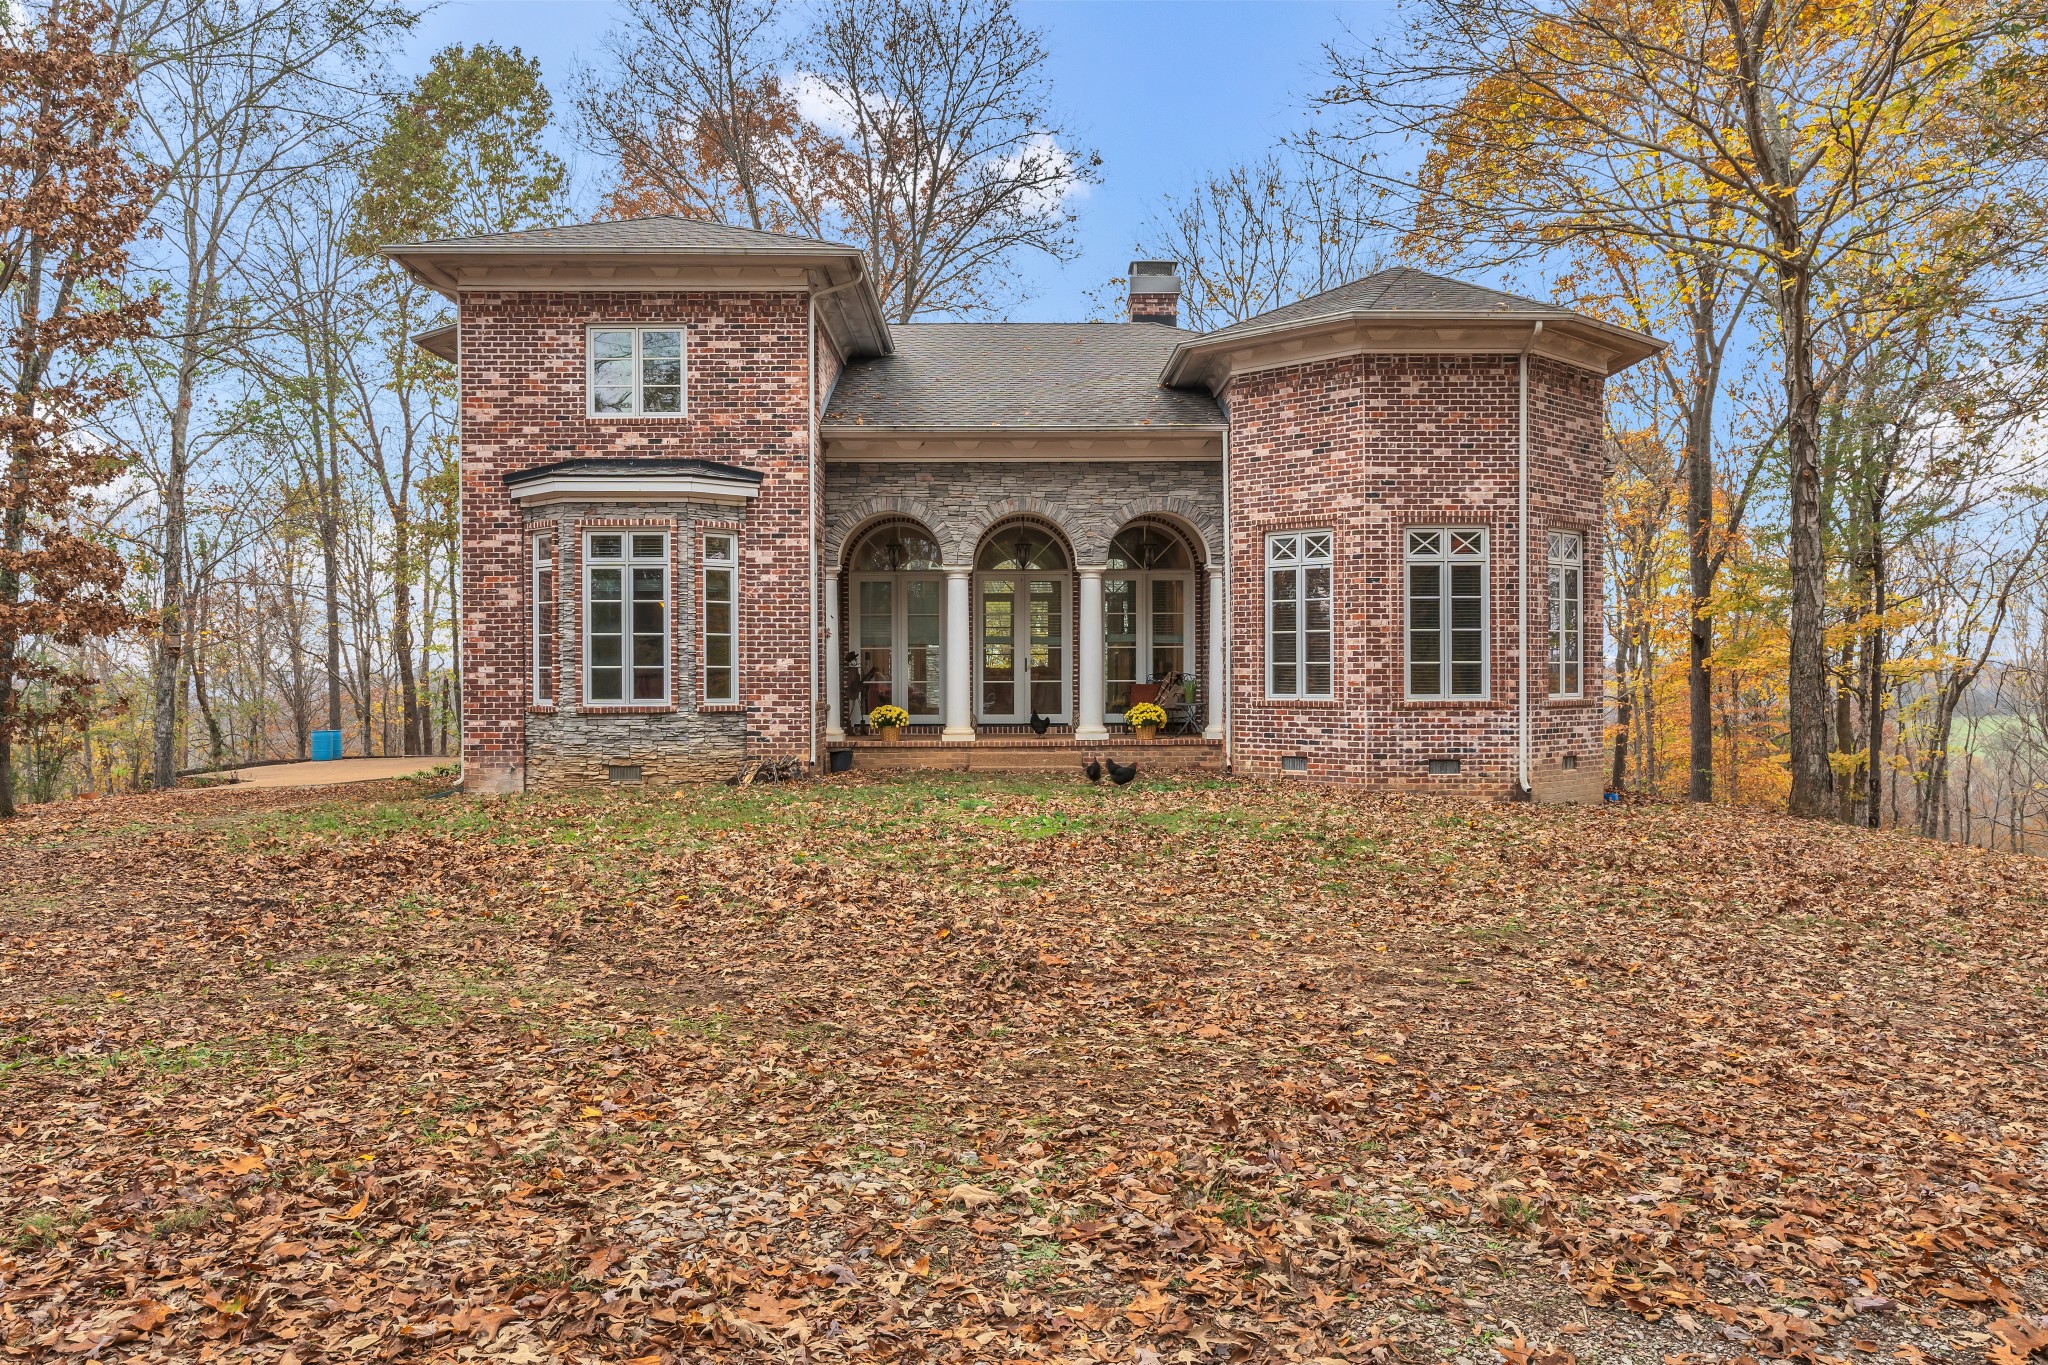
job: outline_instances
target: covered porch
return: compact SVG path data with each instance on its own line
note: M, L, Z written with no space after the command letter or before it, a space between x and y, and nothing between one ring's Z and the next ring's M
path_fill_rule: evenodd
M1215 749L1220 767L1226 588L1215 532L1173 509L1134 509L1094 535L1069 532L1052 507L998 508L979 526L933 525L915 509L894 509L863 517L830 546L825 570L827 743L834 747L889 749L924 757L891 759L898 766L956 766L941 752L972 748L1023 766L1058 766L1081 749L1139 745L1123 720L1128 706L1154 700L1167 710L1168 726L1145 747L1196 755ZM883 704L908 713L907 730L893 746L869 735L866 717ZM1025 765L1021 754L1047 755Z
M914 732L891 743L872 736L853 736L828 743L830 751L851 751L854 771L880 772L925 770L956 771L1079 771L1091 757L1106 755L1122 763L1136 763L1145 775L1223 772L1223 741L1198 735L1156 737L1147 741L1128 734L1113 735L1105 741L1078 739L1070 734L1022 735L1004 732L981 733L970 741L948 741L934 731Z

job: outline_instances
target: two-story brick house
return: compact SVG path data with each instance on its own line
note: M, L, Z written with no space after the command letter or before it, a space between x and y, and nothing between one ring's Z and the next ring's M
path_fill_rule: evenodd
M668 217L399 245L389 254L457 304L459 321L420 340L459 366L460 386L464 787L487 792L580 781L669 781L728 775L744 755L820 762L829 749L870 744L858 731L867 708L889 701L910 712L909 741L859 758L960 766L1063 766L1094 750L1170 765L1586 800L1599 792L1603 380L1657 350L1654 340L1567 310L1409 269L1389 270L1212 333L1181 331L1172 264L1134 262L1128 322L1109 324L889 324L855 248ZM1122 710L1172 675L1187 676L1199 732L1146 747L1123 730Z

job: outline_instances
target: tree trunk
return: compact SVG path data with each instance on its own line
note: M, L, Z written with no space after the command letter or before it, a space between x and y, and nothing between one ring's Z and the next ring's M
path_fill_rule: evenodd
M1617 728L1613 754L1610 788L1618 794L1623 791L1626 778L1628 746L1630 742L1631 702L1629 691L1628 651L1625 630L1617 642L1615 673Z
M1879 803L1879 787L1884 727L1884 663L1885 640L1883 621L1887 605L1886 561L1874 494L1868 549L1874 619L1866 636L1865 720L1864 825L1872 830L1880 827L1882 815Z
M401 507L394 509L392 586L393 616L391 648L399 671L402 712L400 751L405 757L425 753L419 693L413 666L411 556L409 524Z

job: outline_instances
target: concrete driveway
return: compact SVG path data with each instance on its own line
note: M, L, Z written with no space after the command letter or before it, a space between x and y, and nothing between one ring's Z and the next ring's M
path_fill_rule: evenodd
M244 768L216 778L206 785L252 788L312 787L405 777L455 762L451 757L404 757L346 758L319 762L309 761Z

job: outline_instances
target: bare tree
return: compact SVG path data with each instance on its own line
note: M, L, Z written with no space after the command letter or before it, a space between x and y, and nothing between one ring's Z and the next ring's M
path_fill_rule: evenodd
M779 75L788 49L780 0L629 0L625 24L606 36L607 69L578 73L573 101L584 140L614 160L618 170L608 207L622 217L663 211L716 220L739 218L754 229L816 231L820 212L812 195L797 189L798 143L805 127Z
M1183 283L1184 324L1204 331L1233 323L1367 275L1384 264L1386 234L1364 214L1357 177L1343 167L1276 153L1211 174L1185 193L1172 196L1146 224L1138 254L1178 262Z
M831 144L818 159L827 211L867 253L886 307L897 322L928 314L969 315L988 312L1011 285L1008 269L1021 252L1072 258L1070 195L1097 177L1098 157L1072 148L1052 117L1045 51L1039 33L1021 24L1008 0L829 0L802 45L798 58Z
M206 0L175 11L156 34L143 79L140 121L167 178L158 216L168 252L161 266L175 300L162 339L165 353L145 360L162 440L145 443L160 502L158 537L159 615L153 685L154 783L163 789L176 784L178 708L187 679L188 487L195 462L230 431L206 427L200 390L245 343L253 318L231 295L257 236L254 223L266 205L335 149L330 132L360 111L361 99L338 81L337 62L412 21L408 11L366 0L314 4L306 0L264 0L253 7L224 0Z

